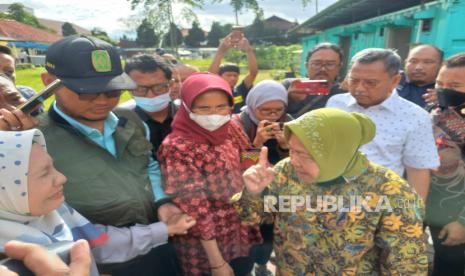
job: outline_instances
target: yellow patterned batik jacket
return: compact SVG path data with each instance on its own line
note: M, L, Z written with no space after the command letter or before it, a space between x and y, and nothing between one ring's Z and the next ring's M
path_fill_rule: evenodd
M300 183L288 159L284 159L275 166L276 178L261 196L253 196L245 191L235 204L240 217L245 221L258 223L266 217L272 217L274 224L274 249L276 253L278 276L330 275L427 275L428 261L426 254L426 236L423 231L422 222L424 211L423 201L404 180L392 171L371 162L364 173L353 179L340 178L331 182L304 185Z

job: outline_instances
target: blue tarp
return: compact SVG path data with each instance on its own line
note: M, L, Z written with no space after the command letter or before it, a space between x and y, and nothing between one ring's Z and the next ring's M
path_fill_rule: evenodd
M26 41L14 41L8 43L8 46L14 46L22 48L26 48L41 49L46 49L50 46L49 45L36 42Z

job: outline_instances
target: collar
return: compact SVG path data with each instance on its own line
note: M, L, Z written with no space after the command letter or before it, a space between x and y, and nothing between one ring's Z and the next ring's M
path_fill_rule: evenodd
M393 112L395 112L398 107L397 103L400 97L399 96L396 89L393 89L393 90L390 96L385 100L381 103L375 106L370 106L372 107L365 108L359 105L354 97L350 94L349 95L348 105L349 107L353 106L357 106L361 108L368 109L368 108L381 107Z
M73 127L83 134L88 137L93 137L102 135L98 129L92 128L81 123L67 115L59 109L55 101L54 101L51 108L49 113L52 118L56 121L60 123L64 123L69 125ZM104 123L104 132L105 136L112 135L115 131L119 123L118 117L112 112L110 112L107 117Z

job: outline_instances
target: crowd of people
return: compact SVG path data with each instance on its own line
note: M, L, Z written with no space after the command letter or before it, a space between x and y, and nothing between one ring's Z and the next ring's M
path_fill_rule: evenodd
M259 73L253 49L244 35L240 41L229 35L222 41L207 73L182 63L170 54L137 54L122 64L117 48L91 36L70 36L54 43L47 49L45 71L39 76L45 86L59 79L62 84L54 91L55 99L48 109L39 108L27 115L17 108L31 97L30 88L15 86L15 59L10 49L0 45L0 256L21 260L35 275L253 275L274 275L267 265L271 259L276 267L276 275L447 275L465 275L465 52L444 59L443 51L431 44L412 47L402 66L401 57L391 49L371 48L360 51L352 57L345 76L341 75L344 57L340 47L322 42L309 51L306 58L307 79L326 81L328 93L315 94L298 87L295 79L254 81ZM222 63L225 53L234 48L245 52L249 70L240 83L240 66ZM74 241L68 264L46 252L46 247L62 241ZM434 261L429 261L427 251L429 235L434 244ZM121 93L126 90L133 96L130 101L119 104ZM16 275L6 267L0 266L0 275Z

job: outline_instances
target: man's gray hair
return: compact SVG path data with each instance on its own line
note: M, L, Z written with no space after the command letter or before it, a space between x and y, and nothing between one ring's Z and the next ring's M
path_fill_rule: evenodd
M354 55L351 61L352 66L357 62L363 64L369 64L373 63L377 61L383 61L385 69L390 75L394 75L398 74L401 67L401 59L399 55L395 51L391 49L373 48L368 48L361 51Z

